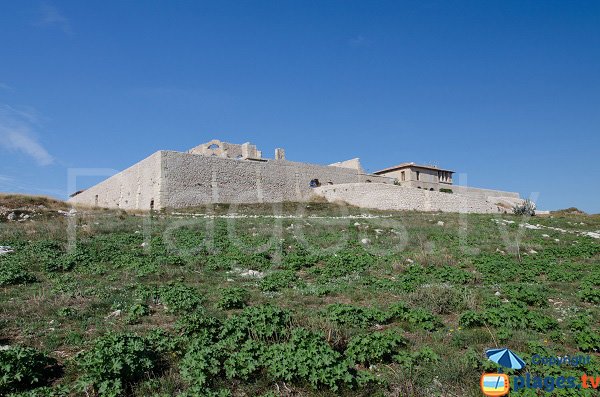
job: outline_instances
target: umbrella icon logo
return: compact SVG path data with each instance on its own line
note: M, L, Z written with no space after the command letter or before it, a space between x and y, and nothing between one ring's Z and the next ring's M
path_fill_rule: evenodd
M510 388L510 383L507 375L500 373L484 373L481 378L480 382L481 390L485 396L496 397L508 395ZM500 349L488 349L485 353L488 359L506 368L515 369L521 369L525 367L525 363L517 354L506 348Z
M520 357L510 350L506 348L500 349L488 349L485 353L488 359L506 368L515 369L520 369L524 368L526 364Z

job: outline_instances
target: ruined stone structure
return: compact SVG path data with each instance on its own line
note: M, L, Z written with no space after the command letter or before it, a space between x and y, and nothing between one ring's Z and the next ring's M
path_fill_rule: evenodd
M331 201L341 200L359 206L371 208L429 210L457 212L502 212L520 199L517 193L472 188L452 185L452 171L407 163L371 174L366 173L357 158L325 166L291 161L286 160L284 149L275 149L274 159L263 158L261 151L248 142L240 145L214 140L193 148L187 152L159 151L125 170L90 188L75 194L69 201L75 204L109 208L134 209L146 210L168 208L180 208L215 203L272 203L288 201L301 202L311 200L317 194ZM451 189L457 194L439 193L443 188Z

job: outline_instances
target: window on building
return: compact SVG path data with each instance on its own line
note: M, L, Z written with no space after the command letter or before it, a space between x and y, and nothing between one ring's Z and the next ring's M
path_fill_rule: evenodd
M405 181L405 171L402 171L401 174L401 181Z
M416 171L416 180L419 181L420 179L420 172L418 171Z

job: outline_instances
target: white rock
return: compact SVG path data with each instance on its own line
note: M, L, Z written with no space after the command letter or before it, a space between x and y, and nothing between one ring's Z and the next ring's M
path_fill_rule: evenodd
M144 242L139 246L144 247L148 246L148 243L146 242Z
M407 263L414 263L414 261L412 259L408 258L406 260Z
M4 255L5 254L14 252L14 250L9 246L0 246L0 255Z
M531 248L528 252L531 254L537 254L538 252L532 249Z
M355 222L354 225L355 226L360 226L360 223L359 222Z
M258 278L262 278L266 275L262 272L250 269L239 274L243 277Z
M559 242L560 240L556 238L554 240L555 242Z
M443 221L439 221L438 220L437 225L442 226L444 226L444 222Z
M16 218L16 214L13 212L11 212L7 217L8 220L10 221L14 221Z
M104 318L107 319L114 317L119 317L121 315L122 311L122 310L119 309L112 312L107 316Z
M10 349L10 345L0 345L0 351L5 351Z
M547 234L542 234L542 237L547 238L551 237Z
M367 245L365 244L369 244L371 241L371 240L367 238L363 238L362 240L361 238L361 243Z
M496 296L500 296L502 294L498 291L496 291L494 295Z

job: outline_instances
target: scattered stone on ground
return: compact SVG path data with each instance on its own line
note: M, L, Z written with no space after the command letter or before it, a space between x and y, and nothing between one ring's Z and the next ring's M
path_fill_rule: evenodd
M257 278L263 278L265 275L265 273L258 271L249 269L240 273L240 276L244 277Z
M444 222L443 221L439 221L438 220L437 225L442 226L444 226Z
M119 309L112 312L107 316L104 318L107 319L115 317L119 317L121 315L122 311L122 310Z
M361 243L365 245L370 243L371 241L371 240L367 238L363 238L362 240L361 238Z
M5 254L14 252L14 250L9 246L0 246L0 255L4 255Z

